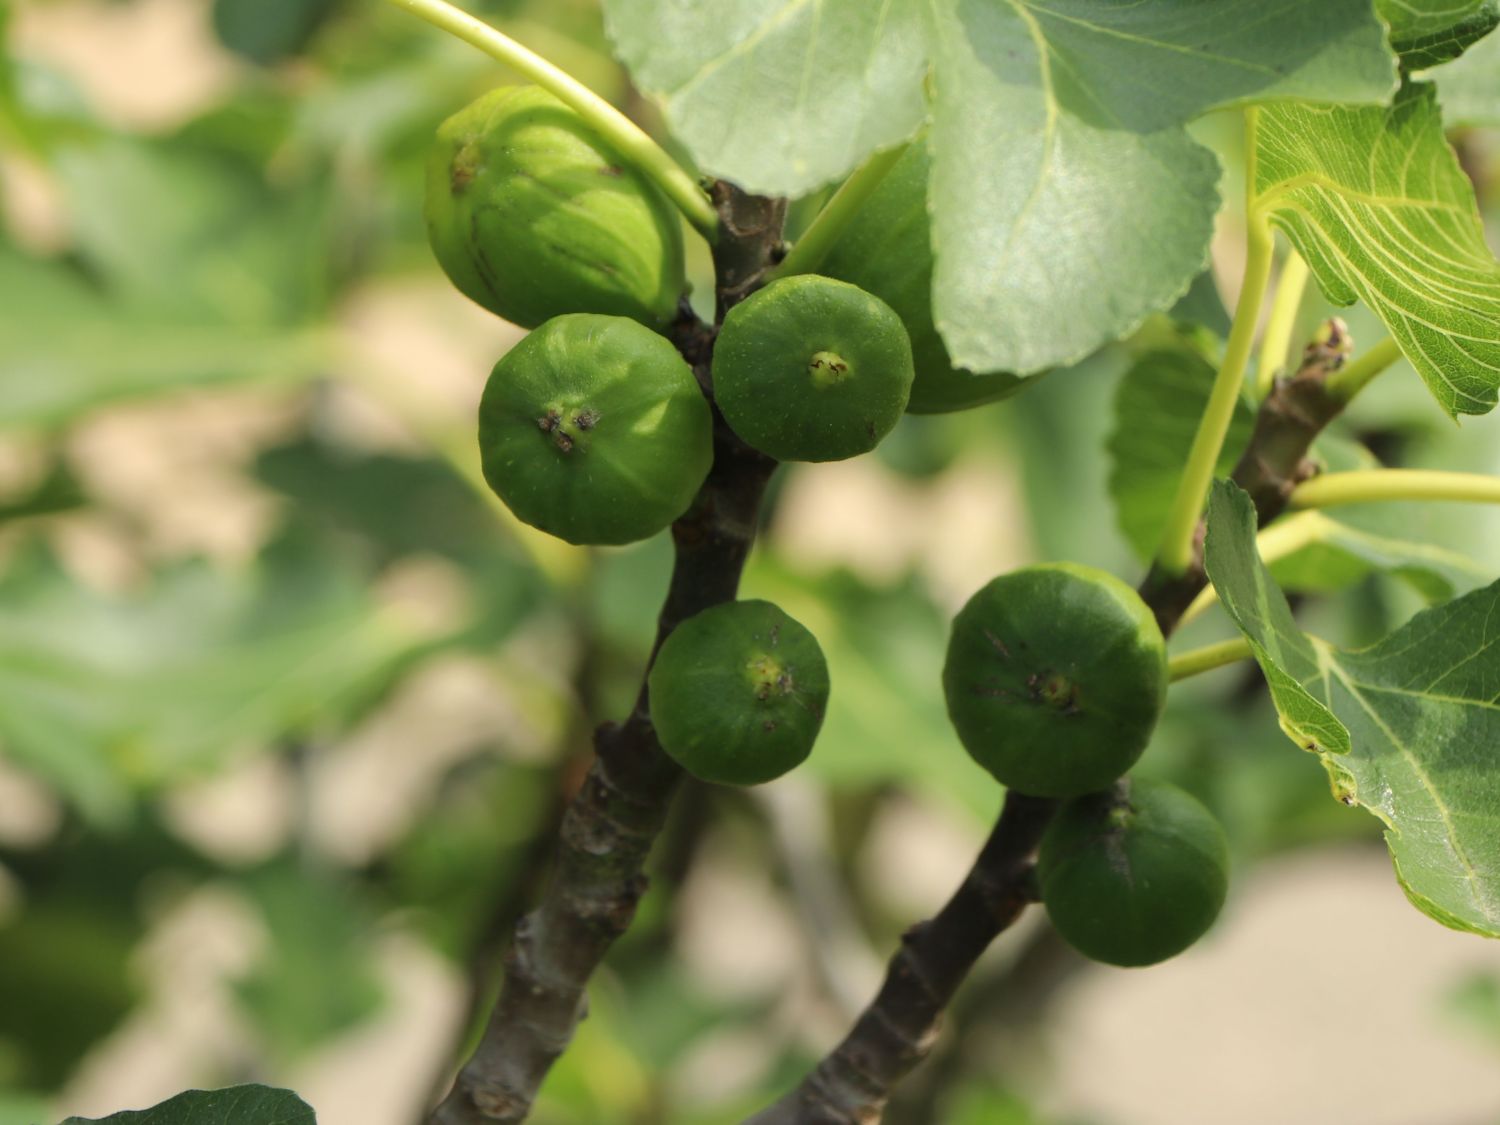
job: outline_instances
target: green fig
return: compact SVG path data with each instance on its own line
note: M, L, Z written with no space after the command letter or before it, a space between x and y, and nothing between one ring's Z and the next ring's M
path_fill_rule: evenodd
M829 679L825 659L814 635L771 602L751 600L721 604L699 613L679 625L663 643L648 678L650 714L663 750L693 775L709 782L744 785L758 784L780 776L802 762L810 753L823 719L829 694Z
M685 288L681 223L677 211L655 185L625 159L613 152L576 112L537 86L496 88L443 122L427 163L425 214L430 243L439 262L459 291L503 318L529 329L563 313L587 312L626 316L656 328L672 321Z
M712 413L691 369L668 341L631 319L594 314L556 316L523 339L497 363L487 383L479 407L479 438L484 479L519 519L570 542L580 544L621 544L651 537L686 512L712 463Z
M903 320L910 338L916 376L906 410L921 414L953 412L1006 398L1022 390L1037 377L1024 378L1005 372L981 374L955 368L934 323L931 298L933 259L927 191L930 162L924 138L917 138L888 171L818 267L820 273L854 284L885 301Z
M1146 747L1165 702L1168 680L1165 641L1155 619L1138 594L1114 576L1079 564L1059 563L1022 568L992 580L969 600L954 620L942 678L949 715L967 751L1005 786L1036 797L1071 797L1106 787L1134 764Z
M745 442L779 460L828 461L854 456L874 448L899 420L905 408L913 379L910 343L900 318L884 302L851 284L815 275L798 275L774 281L735 306L727 314L715 344L712 367L715 399L728 424Z
M1167 783L1127 779L1108 791L1077 798L1063 805L1041 840L1037 870L1042 899L1060 936L1093 960L1125 967L1150 965L1172 957L1197 941L1213 924L1225 900L1228 878L1228 850L1224 832L1211 812L1189 794Z

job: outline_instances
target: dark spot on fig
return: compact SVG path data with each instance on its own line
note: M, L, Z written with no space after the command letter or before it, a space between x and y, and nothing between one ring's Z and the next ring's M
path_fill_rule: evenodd
M550 433L556 430L559 425L561 420L558 412L554 410L549 410L545 415L537 420L538 427L545 433Z
M586 409L574 417L574 423L580 430L587 431L592 429L597 423L600 417L600 413L596 410L590 409Z
M574 445L574 439L564 430L560 428L553 431L553 440L558 449L564 453L570 452Z
M615 165L607 165L598 169L600 175L617 178L623 175L623 169Z
M1011 654L1008 648L1002 640L995 633L988 629L984 629L983 632L985 637L1002 657L1009 659Z
M763 729L768 732L774 732L777 728L777 723L773 720L766 720L763 724Z

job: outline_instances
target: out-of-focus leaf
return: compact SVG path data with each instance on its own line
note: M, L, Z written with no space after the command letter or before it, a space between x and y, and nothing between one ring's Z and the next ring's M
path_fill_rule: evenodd
M203 565L186 565L161 575L150 589L132 598L109 598L79 588L46 562L13 567L0 583L0 740L9 756L56 785L68 798L96 817L118 816L133 788L149 789L209 770L235 752L296 734L334 730L361 714L399 670L439 639L403 619L376 609L361 578L292 539L276 545L253 571L231 576Z
M1270 563L1270 574L1283 588L1322 594L1344 589L1373 573L1387 573L1408 583L1430 603L1442 602L1495 580L1494 573L1466 555L1429 544L1378 535L1329 518L1321 512L1311 511L1295 515L1297 537L1306 539L1305 546ZM1278 528L1270 530L1262 537L1262 551L1271 554L1267 536L1276 536Z
M1477 972L1467 977L1452 989L1444 999L1447 1011L1471 1029L1480 1033L1493 1047L1500 1048L1500 978L1493 973Z
M40 1091L59 1087L87 1049L116 1027L139 998L129 970L129 958L138 934L134 920L112 908L55 896L29 904L15 917L0 926L0 1055L6 1058L8 1078Z
M121 1112L99 1119L68 1118L61 1125L316 1125L314 1110L292 1092L259 1085L243 1085L214 1091L192 1090L178 1095L149 1109Z
M1500 32L1496 32L1469 48L1463 56L1430 75L1436 82L1444 123L1450 127L1459 125L1492 126L1500 125Z
M1500 582L1417 615L1399 630L1367 649L1349 653L1301 633L1284 598L1255 552L1255 512L1247 494L1221 481L1211 497L1205 556L1207 570L1227 611L1245 634L1268 682L1285 730L1299 744L1320 754L1340 801L1365 807L1382 820L1400 883L1415 906L1449 927L1500 937L1500 781L1490 759L1500 731Z
M279 864L254 873L242 884L262 916L268 943L260 962L234 986L238 999L260 1033L270 1054L285 1060L295 1060L330 1037L365 1021L381 1007L383 992L371 958L369 915L353 896L351 887L331 876L291 864Z
M0 1125L36 1125L40 1122L53 1120L50 1103L42 1099L18 1093L12 1093L0 1090Z
M1187 292L1169 311L1168 316L1173 320L1206 328L1221 339L1227 337L1231 328L1231 319L1218 288L1212 269L1207 267L1194 278Z
M270 64L301 53L318 30L337 7L339 0L214 0L212 19L215 31L227 48L257 63Z
M254 380L306 378L325 368L329 350L325 336L316 328L288 329L217 323L173 313L133 310L113 301L63 265L25 257L0 245L0 292L5 293L5 315L0 317L0 428L59 425L87 410L110 402L187 386Z
M151 142L115 137L60 148L52 158L68 209L76 254L100 280L106 295L129 308L201 318L206 324L261 327L304 323L326 310L331 290L329 245L335 211L328 185L316 179L299 188L271 188L256 169L179 142Z
M1261 109L1257 134L1254 206L1288 234L1330 300L1346 305L1362 299L1376 313L1449 415L1486 413L1495 405L1500 384L1500 265L1486 244L1472 186L1446 142L1432 84L1407 83L1389 108L1270 106Z
M1140 356L1118 385L1114 402L1114 424L1107 446L1113 462L1109 482L1120 528L1142 559L1150 559L1159 547L1169 511L1214 380L1214 366L1186 341L1171 350L1159 349ZM1241 398L1236 401L1229 432L1214 473L1222 477L1232 470L1248 439L1255 419L1251 407Z

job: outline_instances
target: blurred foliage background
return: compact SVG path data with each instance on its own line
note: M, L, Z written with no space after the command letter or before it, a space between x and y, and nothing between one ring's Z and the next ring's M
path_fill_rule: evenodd
M543 879L558 811L587 760L591 728L625 712L636 689L671 553L665 537L623 550L574 550L518 527L479 483L471 417L486 373L519 333L466 303L436 271L421 226L421 160L438 121L505 76L479 55L370 0L0 0L0 1125L25 1125L155 1102L186 1086L257 1080L299 1088L327 1125L411 1123L474 1032L511 927ZM782 471L744 589L777 601L816 632L830 658L834 702L814 758L788 780L746 793L699 786L678 802L640 919L595 984L591 1017L544 1091L543 1125L734 1122L802 1072L862 1007L902 929L940 903L965 871L1000 797L947 730L938 679L949 614L994 573L1033 559L1073 558L1135 578L1141 566L1117 523L1109 485L1115 391L1135 355L1180 333L1163 320L1010 402L951 417L908 418L874 457ZM1333 803L1318 765L1282 739L1255 674L1240 667L1181 686L1143 769L1186 784L1230 827L1239 866L1227 920L1204 946L1147 975L1085 967L1035 922L1005 936L963 995L932 1063L908 1084L890 1122L1500 1122L1500 959L1490 945L1431 926L1402 901L1372 819ZM1383 379L1342 428L1390 464L1500 470L1493 419L1452 429L1409 370ZM611 56L589 0L493 0L469 5L659 130ZM1344 643L1381 636L1421 603L1409 585L1353 564L1300 607L1314 629ZM1374 533L1426 537L1497 570L1500 529L1493 512L1383 509L1348 519ZM1458 139L1481 185L1500 183L1500 143L1477 129ZM1200 124L1234 184L1242 163L1232 118ZM1220 276L1238 277L1238 230L1232 206L1224 218ZM1226 635L1210 613L1182 643ZM693 244L699 297L709 292L705 252ZM1330 311L1307 300L1302 338ZM1355 339L1379 336L1356 311Z

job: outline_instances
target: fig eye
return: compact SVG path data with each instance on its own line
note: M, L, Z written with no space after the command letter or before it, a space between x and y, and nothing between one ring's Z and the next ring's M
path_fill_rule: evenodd
M1134 590L1105 572L1073 563L1026 567L995 579L975 594L955 618L942 677L949 716L966 750L1006 787L1035 796L1065 798L1105 788L1134 764L1146 747L1165 702L1168 677L1164 639L1150 611Z
M691 369L667 340L631 319L593 314L573 314L552 318L517 344L494 368L481 399L479 432L482 466L486 481L520 520L571 542L583 544L621 544L654 536L688 509L712 462L712 414Z
M799 275L775 281L729 310L716 343L712 369L716 400L730 427L748 444L780 460L823 461L843 459L871 450L890 432L905 411L913 379L911 344L900 318L882 301L854 285L815 275Z
M766 782L792 769L808 756L820 728L830 691L826 661L814 635L771 602L751 600L723 604L699 613L678 626L664 642L648 679L650 711L663 750L689 772L706 781L745 785Z

